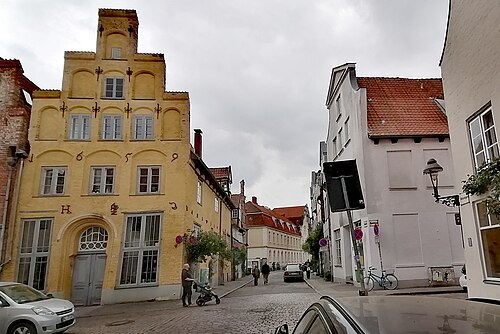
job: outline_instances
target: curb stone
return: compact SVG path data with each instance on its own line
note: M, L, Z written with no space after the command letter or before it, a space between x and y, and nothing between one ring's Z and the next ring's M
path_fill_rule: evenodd
M246 282L241 285L226 292L220 296L218 297L221 298L222 298L237 290L242 288L252 282L252 280L251 280L247 282Z

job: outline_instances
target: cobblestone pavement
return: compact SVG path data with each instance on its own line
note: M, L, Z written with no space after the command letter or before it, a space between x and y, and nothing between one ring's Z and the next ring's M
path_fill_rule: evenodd
M286 322L293 328L296 322L310 304L319 299L319 295L304 282L288 283L282 283L282 272L273 272L270 276L270 285L262 286L262 279L258 287L250 284L226 295L218 306L213 302L201 307L196 306L185 308L181 307L180 301L149 302L114 305L86 309L87 313L77 310L77 324L66 332L69 334L77 334L90 333L94 334L129 333L170 333L174 334L193 333L213 334L236 333L274 333L275 328Z

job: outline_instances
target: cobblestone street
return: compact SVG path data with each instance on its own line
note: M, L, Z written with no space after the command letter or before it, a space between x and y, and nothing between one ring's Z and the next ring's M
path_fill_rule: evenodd
M261 278L259 286L250 284L225 296L217 306L213 301L202 307L195 306L187 308L183 308L180 301L149 302L96 307L94 312L86 316L78 317L76 325L66 333L73 334L91 333L95 334L108 333L191 333L217 334L226 333L273 333L275 328L286 322L293 326L305 309L320 296L304 282L283 283L282 272L273 272L270 276L270 285L264 286Z
M180 300L159 301L77 308L77 324L69 330L67 334L156 333L178 334L189 333L215 334L236 333L274 333L275 328L284 323L288 323L292 330L296 322L309 305L318 299L322 294L337 297L358 296L358 288L353 285L327 282L313 274L307 283L301 282L283 283L282 271L271 272L269 285L264 286L261 278L258 287L250 283L251 277L246 277L235 282L227 282L225 286L216 286L213 291L223 297L218 306L213 301L202 307L195 306L186 308L182 308ZM467 294L458 286L430 287L390 290L378 290L370 292L371 295L415 295L415 299L426 295L433 295L446 298L467 299ZM193 293L193 304L197 294Z

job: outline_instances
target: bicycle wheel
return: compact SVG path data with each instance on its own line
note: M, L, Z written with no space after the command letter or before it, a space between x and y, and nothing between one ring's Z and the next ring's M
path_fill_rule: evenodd
M365 289L368 291L372 291L375 283L373 278L369 276L367 277L365 277L364 280Z
M389 274L385 276L383 282L382 280L382 284L385 289L392 290L396 289L398 285L398 280L396 276L392 274Z

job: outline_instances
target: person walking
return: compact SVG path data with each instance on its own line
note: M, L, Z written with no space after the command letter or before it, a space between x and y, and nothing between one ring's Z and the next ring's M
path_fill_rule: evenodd
M260 276L260 271L257 265L255 265L252 271L252 275L254 279L254 286L257 286L258 284L258 280Z
M186 263L186 264L183 265L182 274L181 272L182 288L183 292L182 293L182 299L183 307L187 307L191 305L192 288L192 284L194 280L191 276L191 275L190 271L189 273L190 265ZM186 300L187 298L187 302L186 304Z
M268 283L268 279L270 272L270 268L266 261L262 266L261 270L264 280L264 285L267 285Z
M307 279L310 279L311 271L311 269L309 265L307 265L306 271L306 275Z

